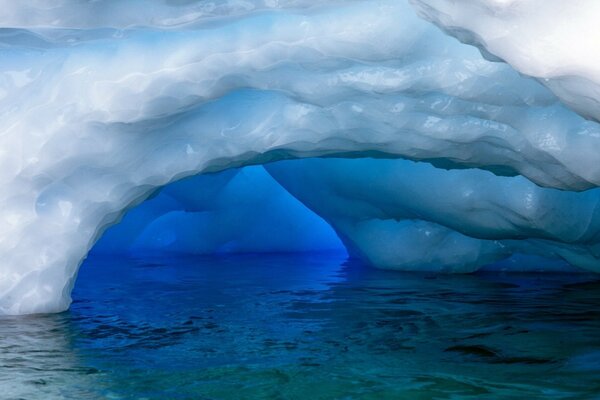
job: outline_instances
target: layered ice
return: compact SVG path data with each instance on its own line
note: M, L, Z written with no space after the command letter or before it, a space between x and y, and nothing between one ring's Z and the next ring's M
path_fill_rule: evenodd
M600 2L593 0L572 1L554 0L410 0L422 16L438 25L450 34L464 42L478 46L488 58L504 60L520 72L537 78L575 110L585 116L600 121L600 22Z
M560 262L600 273L600 188L581 192L571 192L539 187L522 177L502 177L480 169L443 171L428 164L402 160L363 159L311 159L279 162L267 166L268 171L289 191L332 225L352 253L373 265L387 269L471 272L487 265L501 261L495 268L517 270L555 269Z
M328 156L393 158L427 162L445 175L445 169L475 168L480 173L561 190L582 191L600 186L600 125L583 117L594 117L588 93L569 89L574 101L547 82L525 77L505 63L487 61L475 47L460 43L419 17L407 2L398 0L332 1L317 4L311 1L132 1L128 2L59 0L6 2L0 1L0 113L2 121L0 139L0 313L15 314L66 310L79 264L104 230L162 186L188 176L284 159ZM558 256L588 268L588 254L573 261L565 255L575 248L588 253L596 237L572 240L572 220L561 222L567 234L519 227L511 238L529 248L541 241L569 244ZM454 250L471 254L472 240L494 247L495 231L473 234L458 226L473 210L459 207L454 224L447 227L456 237ZM392 246L396 233L375 243L390 250L372 252L402 262L402 248ZM474 268L480 260L463 267L440 254L430 261L459 270ZM544 79L496 52L520 71ZM548 200L549 214L561 207ZM503 40L507 46L517 42L509 34ZM378 229L372 231L389 232L406 228ZM374 265L387 266L372 256ZM490 185L486 191L505 190ZM542 41L543 32L530 40ZM433 3L421 10L436 10ZM428 204L438 208L434 197Z

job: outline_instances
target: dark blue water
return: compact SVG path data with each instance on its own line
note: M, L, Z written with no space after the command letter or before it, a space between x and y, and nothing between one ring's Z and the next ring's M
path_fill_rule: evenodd
M342 257L315 255L311 257L289 256L248 256L223 258L130 260L93 258L85 263L77 283L71 310L57 315L1 318L0 323L0 399L359 399L549 399L600 399L600 282L595 275L505 275L491 274L440 276L380 271L346 263Z

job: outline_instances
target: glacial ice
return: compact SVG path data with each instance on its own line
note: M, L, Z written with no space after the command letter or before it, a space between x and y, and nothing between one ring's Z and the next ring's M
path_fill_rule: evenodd
M584 269L600 272L600 247L597 241L600 236L600 189L572 192L540 187L522 177L505 177L475 169L446 171L427 164L403 160L363 159L310 159L278 162L267 166L267 170L291 193L332 225L352 253L359 256L369 263L383 268L409 270L438 270L456 272L471 272L491 263L503 261L497 268L516 270L543 269L547 265L555 269L559 260ZM521 257L515 266L508 259L515 254ZM523 255L530 256L530 263L523 262Z
M531 70L518 48L530 49L544 41L544 19L555 15L557 1L538 17L521 1L483 2L468 12L501 29L531 20L535 23L522 42L518 30L489 39L478 27L469 27L457 10L442 21L434 11L448 1L413 1L421 13L464 41L477 42L489 59L492 54L538 80L523 76L505 63L485 60L476 48L459 42L423 19L403 0L335 0L316 4L311 0L199 1L150 0L81 2L74 0L0 0L0 166L0 313L15 314L62 311L68 307L79 264L106 229L163 186L189 176L286 159L323 157L407 159L378 162L389 182L381 181L373 160L339 161L350 169L339 172L333 185L368 178L394 201L380 221L376 215L381 202L343 202L347 214L364 223L360 229L341 227L339 219L323 212L351 250L382 267L467 271L514 253L563 259L582 268L596 270L595 189L600 183L600 125L594 119L598 65L593 54L583 60L569 53L555 64L543 57L531 58ZM403 169L430 176L418 200L385 189ZM564 28L577 32L579 19L594 34L590 20L598 8L588 1L589 14L572 12ZM433 189L460 183L475 190L468 207L460 191L439 204L447 195ZM415 219L395 214L411 209L417 202L421 210ZM364 175L352 168L352 163L370 163ZM278 166L272 168L287 188L294 179L283 179ZM325 207L330 194L323 193L315 210ZM302 199L311 197L310 190L291 191ZM538 207L526 208L524 196L530 196ZM480 209L487 217L472 222ZM337 170L333 161L322 173ZM505 14L489 13L493 5ZM174 241L175 246L201 246ZM156 219L159 231L167 227ZM468 8L464 0L454 5Z
M600 2L593 0L572 1L554 0L410 0L417 8L420 14L463 42L476 45L490 58L504 60L520 72L537 78L555 93L566 104L585 116L600 121L600 24L597 19L600 14Z

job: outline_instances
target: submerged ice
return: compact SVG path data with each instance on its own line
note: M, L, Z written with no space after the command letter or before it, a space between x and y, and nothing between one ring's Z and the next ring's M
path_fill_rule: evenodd
M280 160L322 157L352 158L357 160L296 160L265 166L276 182L259 166L245 178L232 170L171 185L125 218L119 235L102 240L105 251L156 250L203 253L238 251L290 251L323 249L340 246L329 227L285 192L285 188L331 225L351 253L380 268L470 271L504 259L506 268L518 268L522 260L556 259L588 270L600 270L597 201L600 182L600 127L596 113L599 66L591 49L587 58L576 52L590 47L580 43L564 57L551 59L547 48L560 52L565 42L546 43L546 22L557 13L557 1L537 15L526 0L465 2L384 0L312 2L308 1L108 1L84 2L65 0L0 2L0 166L0 313L15 314L66 310L80 262L109 226L165 185L190 176ZM580 29L594 36L597 8L589 1L587 14L572 8L564 28L571 36ZM461 43L419 16L417 12L449 33L481 49ZM472 21L488 21L487 28Z

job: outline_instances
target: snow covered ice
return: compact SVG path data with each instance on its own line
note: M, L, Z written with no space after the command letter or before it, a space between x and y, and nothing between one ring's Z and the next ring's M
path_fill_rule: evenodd
M599 45L600 27L598 20L600 13L600 3L593 0L570 2L556 0L411 0L421 15L435 23L464 42L476 45L490 58L504 60L520 72L539 79L568 105L583 115L596 120L600 120L600 57Z
M127 244L103 239L104 251L146 248L159 241L164 250L203 253L230 251L323 250L339 247L333 228L350 251L376 267L410 270L472 271L495 262L497 268L513 268L510 256L551 259L593 271L600 270L599 220L597 209L600 181L600 157L598 27L600 8L591 0L582 5L533 1L357 0L311 1L126 1L0 0L0 185L0 314L20 314L66 310L79 265L106 229L120 220L130 208L149 219L124 218L139 224L116 227L132 234ZM270 209L253 206L270 197L287 225L301 224L318 237L285 229L276 242L267 242ZM256 166L246 182L230 169L290 159L264 168ZM184 178L208 173L164 190L138 210L133 208L163 187ZM553 34L547 31L562 12L570 14ZM354 160L294 160L327 156ZM300 200L330 224L331 228L296 200ZM200 216L209 208L221 217ZM230 199L249 198L245 205ZM223 212L228 204L240 210Z

